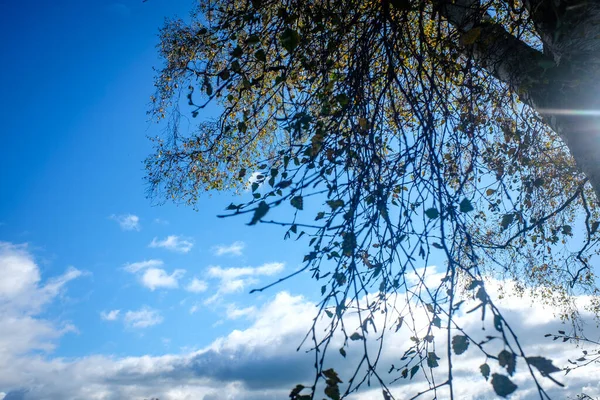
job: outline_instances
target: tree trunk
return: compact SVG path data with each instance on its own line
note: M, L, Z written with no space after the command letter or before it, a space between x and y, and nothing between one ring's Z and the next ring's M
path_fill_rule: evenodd
M600 3L582 0L526 0L524 4L528 10L544 48L544 52L538 51L510 34L503 27L493 23L481 12L479 0L456 0L452 2L440 1L440 9L443 16L464 34L478 30L477 39L466 47L476 62L519 94L522 101L536 110L546 122L565 142L578 167L586 175L600 202Z

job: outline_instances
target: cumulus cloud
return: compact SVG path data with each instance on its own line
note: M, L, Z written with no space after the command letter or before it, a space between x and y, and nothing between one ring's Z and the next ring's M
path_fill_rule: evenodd
M154 248L163 248L171 251L183 253L187 253L191 250L193 246L193 242L189 238L185 238L175 235L168 235L165 239L161 240L155 237L149 245L149 247Z
M0 241L0 376L13 376L16 372L13 368L23 363L28 354L32 352L51 352L55 347L57 339L69 332L76 332L76 328L71 323L45 319L41 316L46 307L60 296L64 291L67 284L82 275L81 271L70 267L64 274L42 282L40 271L33 256L29 251L26 245L16 245ZM0 377L0 389L6 388ZM44 357L41 353L37 357Z
M152 259L139 262L125 264L123 268L128 272L137 274L142 285L153 291L157 289L174 289L179 287L179 280L183 277L186 272L184 269L176 269L170 275L165 269L157 268L164 265L162 260Z
M126 326L134 328L145 328L153 326L162 323L164 319L159 311L148 307L144 307L136 311L128 311L125 313L124 320Z
M206 291L208 288L208 284L204 281L201 280L197 278L193 278L186 287L185 289L189 292L196 293L200 293Z
M318 305L302 297L280 292L258 308L230 306L230 317L253 316L247 326L219 338L200 350L176 355L125 357L92 355L75 359L53 358L30 351L40 349L39 343L23 336L27 329L19 330L20 336L9 336L4 328L9 321L4 317L0 334L0 389L12 396L19 394L26 400L43 398L71 400L85 399L158 398L163 400L202 399L272 400L286 398L297 383L312 384L314 355L303 351L311 346L307 343L301 351L296 351L313 322ZM498 304L521 340L521 344L528 355L547 355L559 366L567 365L567 358L578 358L582 351L571 344L542 337L546 333L566 328L558 321L549 317L553 312L538 305L530 306L530 298L514 299L507 297ZM491 386L479 373L478 366L487 360L472 344L465 353L453 358L456 399L495 399ZM583 391L593 397L600 396L599 366L591 366L573 371L568 375L554 374L555 378L566 384L563 390L543 377L538 377L552 398L567 398ZM410 338L412 334L405 326L395 333L395 326L388 326L379 361L380 376L387 384L398 376L398 372L387 373L391 364L398 364L403 353L413 342ZM335 368L344 382L348 381L363 352L363 341L349 341L346 359L336 351L345 343L342 335L335 335L331 343L327 367ZM139 310L126 312L123 319L131 328L143 328L162 322L162 315L156 310L146 307ZM512 399L535 399L539 397L520 357L513 381L520 387ZM420 371L412 380L401 380L389 386L396 399L406 399L428 385ZM492 325L482 332L481 313L457 314L458 322L476 337L497 334ZM440 364L438 371L444 376L446 331L440 329L435 332ZM382 400L381 390L365 388L347 398L355 400ZM376 333L369 329L370 345L377 346L385 314L378 314L374 322L380 328ZM349 312L345 321L349 335L360 325L358 316ZM325 316L317 321L317 333L323 332L330 320ZM62 333L46 321L50 334L44 333L46 340ZM238 278L249 275L222 270L217 275ZM428 314L415 314L417 324L427 324ZM407 306L400 295L394 304L399 310ZM588 334L599 337L600 331L591 324ZM493 372L501 372L496 361L489 360ZM592 323L591 316L582 311L584 320ZM448 398L442 388L437 398ZM36 332L41 332L39 326L34 326Z
M102 311L100 314L101 319L107 321L115 321L119 318L120 310L116 309L115 310L107 311Z
M245 243L241 241L237 241L229 245L218 245L213 248L213 253L217 256L229 255L236 256L241 256L244 248L245 248Z
M153 291L158 288L173 289L178 288L179 286L178 280L184 275L186 271L182 269L176 269L173 273L169 274L163 269L154 268L150 268L145 270L141 278L141 283L146 287Z
M140 218L137 216L132 214L114 215L114 214L109 217L118 223L121 229L125 231L140 231L141 228L140 223Z
M76 360L54 359L32 357L17 364L0 366L0 380L0 387L25 390L25 399L38 399L42 392L45 398L77 399L146 398L153 396L166 400L194 399L215 400L219 399L268 400L287 398L291 389L298 383L310 384L313 376L313 355L296 350L313 321L317 306L302 297L281 292L255 311L254 318L247 328L233 331L200 350L176 355L129 357L88 356ZM472 347L465 353L454 358L455 398L495 399L491 385L478 372L478 366L486 358ZM567 343L559 343L543 338L543 332L561 330L560 322L541 317L534 319L529 326L519 331L525 351L531 354L548 354L559 363L567 357L570 349L580 353ZM597 379L599 367L593 366L571 372L567 377L554 375L568 386L563 390L544 378L540 378L552 398L566 398L586 390L591 397L600 396L600 384ZM390 365L398 362L409 340L408 333L402 329L397 333L391 333L385 340L380 359L381 377L389 384L398 373L386 374ZM332 342L328 366L336 369L345 383L362 355L362 341L352 342L345 359L335 350L343 345L343 337L336 336ZM539 399L532 380L526 377L522 361L518 361L514 381L520 386L513 399ZM407 399L427 383L419 372L413 380L402 380L390 386L395 399ZM545 311L537 306L531 307L522 300L507 318L518 321ZM347 398L355 400L382 400L381 389L365 389ZM481 330L479 315L475 313L461 316L466 323L470 317L475 328ZM357 316L348 316L348 328L353 329L358 322ZM329 322L326 318L317 322L319 332ZM367 335L374 340L378 334L373 332ZM438 394L438 398L447 398L443 391ZM439 368L444 368L442 359Z

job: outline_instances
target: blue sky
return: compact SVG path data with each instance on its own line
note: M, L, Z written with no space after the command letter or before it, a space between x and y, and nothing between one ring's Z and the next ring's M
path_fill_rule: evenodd
M0 232L4 240L13 243L27 243L40 262L43 278L60 274L68 265L87 272L69 293L70 303L53 306L48 312L86 323L80 334L67 338L56 351L59 356L80 356L91 351L111 351L117 354L164 351L160 339L168 337L186 346L204 343L213 335L193 329L170 332L167 325L185 322L210 326L219 320L219 315L202 314L190 319L187 308L176 306L183 301L191 302L190 294L157 289L151 291L134 280L140 278L123 270L123 265L148 260L161 260L164 271L186 270L177 284L182 286L195 277L202 278L207 265L238 266L257 265L299 254L301 250L282 243L264 248L268 242L281 239L282 232L262 228L263 239L239 220L219 220L215 216L224 209L231 196L214 196L201 202L198 211L169 204L156 208L145 196L143 160L151 151L147 137L158 133L160 127L149 121L145 113L152 93L153 66L159 65L156 55L157 31L166 16L187 15L192 2L136 1L117 3L98 1L64 1L57 4L38 2L7 3L8 12L3 12L3 36L16 39L4 41L2 51L11 62L3 66L2 86L8 89L1 108L6 112L0 165L2 188L0 199ZM153 307L173 307L165 324L141 336L132 332L125 338L107 344L107 338L119 336L115 327L103 323L96 317L103 308L133 309L142 305ZM184 252L149 246L153 239L162 240L171 235L191 243L189 251ZM232 243L242 241L246 245L241 256L216 256L213 247ZM119 220L131 214L138 218L137 226L128 229L119 225ZM225 328L217 327L211 330L218 332Z
M159 134L161 127L149 121L146 113L153 88L153 66L159 66L156 49L158 29L166 16L187 16L193 1L147 1L60 0L52 2L0 0L0 54L4 55L0 76L2 121L0 155L0 255L0 320L5 321L0 332L0 399L36 398L63 399L114 399L158 396L162 399L243 399L284 398L294 385L310 374L310 359L295 350L314 314L319 289L305 275L260 294L248 295L249 289L268 283L298 268L305 250L302 244L283 240L283 230L269 226L247 227L243 218L220 219L216 217L232 200L232 194L217 194L201 199L197 209L169 204L157 206L145 197L143 159L152 151L147 136ZM464 398L490 395L490 386L481 377L465 373ZM569 390L575 393L585 388L600 395L599 386L587 371L574 378ZM529 328L540 334L560 328L560 323L545 317L548 312L540 312ZM525 301L512 306L516 320L530 318L532 311ZM362 398L379 398L380 392L366 392Z

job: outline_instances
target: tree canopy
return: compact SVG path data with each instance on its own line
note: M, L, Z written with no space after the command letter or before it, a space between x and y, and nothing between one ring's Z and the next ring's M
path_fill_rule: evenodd
M447 390L453 398L452 358L467 351L480 351L485 362L475 368L499 396L507 396L518 388L510 379L516 368L529 369L541 398L548 398L544 386L559 369L542 355L524 354L518 339L486 290L486 279L493 277L513 281L516 294L527 293L559 310L560 317L572 324L571 338L582 337L574 295L590 295L589 310L598 316L600 305L592 262L598 251L600 219L600 74L600 4L581 0L427 0L332 1L314 0L201 0L189 21L168 20L161 32L159 48L164 64L157 77L151 115L168 121L163 135L154 139L157 151L146 160L151 195L195 205L203 191L249 189L253 200L228 206L229 215L248 214L249 224L274 223L286 228L285 238L303 238L308 246L302 271L310 271L321 290L320 314L329 320L327 334L309 326L317 363L313 386L296 388L291 398L311 398L322 379L331 399L349 394L368 381L381 383L385 399L394 397L379 369L377 352L368 350L348 384L340 389L337 375L327 367L326 350L335 334L345 338L341 353L354 342L375 340L400 329L412 330L414 339L393 371L399 378L410 379L419 371L433 378L439 361L447 363L444 379L430 381L429 391ZM490 341L477 341L455 321L455 314L475 311L505 347L499 354L489 352ZM425 269L434 257L445 259L442 281L430 282ZM385 312L387 328L367 334L376 313ZM271 221L268 211L278 206L290 209L288 220ZM389 303L394 296L404 296L411 307L399 310ZM415 311L427 314L426 330L409 318ZM359 316L359 328L343 324L349 312ZM434 350L438 336L447 336L447 351ZM490 374L490 362L498 363L505 373ZM477 305L465 311L465 299ZM186 113L197 119L188 124Z

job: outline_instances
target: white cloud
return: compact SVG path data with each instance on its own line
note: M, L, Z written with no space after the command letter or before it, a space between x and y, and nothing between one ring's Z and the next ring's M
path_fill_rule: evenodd
M135 311L127 311L124 317L124 321L127 326L134 328L145 328L153 326L159 324L163 322L163 318L159 311L157 310L146 307L144 307L139 310Z
M13 272L17 289L1 286L0 297L0 389L10 396L27 400L42 398L72 400L87 399L96 400L158 397L162 400L202 399L206 400L229 399L250 400L287 398L291 389L298 383L311 384L315 354L303 352L312 344L306 344L300 352L295 351L313 322L318 306L302 297L280 292L260 307L228 308L229 317L252 317L247 326L219 338L200 350L174 355L127 357L92 355L71 359L39 354L39 350L52 351L57 339L74 328L67 324L57 324L41 318L39 314L43 307L58 296L66 283L79 275L73 269L48 284L41 284L39 271L26 247L0 243L0 277ZM547 355L558 366L566 366L568 358L579 358L582 349L543 337L544 333L565 329L559 321L548 317L553 312L538 305L530 306L530 298L516 299L508 297L496 304L504 311L504 317L512 323L527 355ZM491 385L479 373L478 368L487 358L471 345L467 352L453 359L454 366L455 398L495 398ZM557 373L553 376L567 385L563 390L540 376L540 381L552 398L566 398L584 392L593 397L600 396L600 366L593 364L566 375ZM406 326L395 334L393 325L384 342L379 363L381 378L388 383L399 375L386 373L392 363L397 363L411 341ZM350 341L346 359L337 353L343 342L343 337L333 336L327 366L335 368L345 383L363 353L362 341ZM144 307L126 312L122 319L130 328L143 328L161 323L164 319L158 310ZM527 375L523 360L519 357L514 381L520 388L510 399L539 399L532 381ZM427 384L419 372L413 380L401 380L391 386L392 393L400 400L422 389ZM475 312L470 314L457 314L458 322L476 336L496 335L493 325L482 332L481 313ZM442 358L438 372L444 376L446 331L436 330L438 355ZM358 393L348 396L349 400L381 400L381 390L365 388ZM591 338L600 336L590 314L580 308ZM358 315L348 313L345 323L350 334L359 326ZM316 333L323 333L329 318L317 320ZM371 331L367 336L375 347L381 342L376 340L381 331ZM427 323L427 314L416 314L417 324ZM386 314L378 314L374 321L380 328ZM407 306L400 296L395 305L400 311ZM500 371L496 361L488 360L494 372ZM437 398L448 398L442 388ZM238 279L248 275L232 273ZM493 297L494 290L487 291Z
M266 275L268 276L276 274L280 272L284 269L284 263L266 263L259 267L226 268L222 268L219 266L215 266L209 267L208 272L209 276L223 280L230 280L246 276L251 276Z
M109 217L118 223L122 230L127 231L140 231L141 228L140 223L140 218L137 216L132 214L114 215L114 214Z
M250 317L254 315L257 311L256 306L251 306L244 308L237 308L234 304L230 304L227 308L226 314L227 318L233 320L238 319L244 317Z
M290 390L298 383L310 384L313 376L314 354L296 350L312 323L317 306L301 297L281 292L255 311L254 318L247 328L233 331L200 350L174 355L130 357L87 356L74 360L33 356L24 357L11 364L0 364L0 387L19 389L27 385L24 399L53 398L68 400L82 399L147 398L154 396L164 400L205 399L275 400L288 397ZM467 352L454 358L455 399L489 399L496 398L489 382L479 375L478 368L485 358L472 345ZM533 325L517 331L528 354L545 354L563 363L570 351L580 355L582 351L567 343L559 343L543 338L543 333L562 329L560 322L535 317ZM566 398L586 390L591 397L600 396L599 366L593 366L573 371L567 376L553 375L567 385L566 389L559 388L544 378L539 379L552 398ZM408 343L410 333L402 329L396 335L391 330L384 343L379 362L381 379L389 383L398 373L387 374L390 363L397 363ZM337 351L343 341L342 337L333 337L327 367L335 368L345 383L362 354L362 341L350 342L347 357L343 358ZM527 378L520 358L514 380L520 387L512 399L539 399L532 380ZM413 380L401 380L391 386L392 394L399 400L407 399L426 382L419 373ZM514 304L519 308L506 315L510 320L521 321L548 311L536 306L528 307L528 298ZM348 396L349 400L382 400L381 390L365 387L361 392ZM459 316L472 320L472 330L481 331L480 315L473 314ZM349 315L347 329L354 329L358 323L356 315ZM327 318L318 322L317 333L329 322ZM445 348L443 339L445 332L441 330L439 349ZM368 335L375 345L378 334L373 332ZM448 398L442 388L437 398ZM443 373L443 359L438 369Z
M106 312L108 311L102 311L100 314L100 316L102 320L111 321L115 321L118 319L120 312L120 310L116 309Z
M70 268L62 275L49 279L42 284L40 270L26 245L16 245L0 241L0 375L4 374L3 370L10 369L12 365L21 361L25 354L35 351L51 352L54 348L56 340L68 332L77 332L76 328L66 321L44 319L40 315L48 305L59 297L69 282L82 275L80 271L74 268ZM0 379L0 387L5 388L2 384Z
M145 270L141 278L141 281L143 285L153 291L158 288L173 289L179 287L178 280L184 275L186 271L181 269L176 269L173 273L169 275L165 270L161 269L154 268L150 268Z
M208 284L204 281L200 280L197 278L193 278L191 282L187 285L185 289L190 292L195 293L200 293L206 291L208 287Z
M149 268L154 268L162 266L164 264L162 260L152 259L151 260L147 260L139 262L132 263L128 263L124 265L124 269L128 272L133 273L135 273L144 269Z
M242 291L249 286L257 284L259 281L256 277L263 276L271 276L283 271L285 264L281 263L267 263L257 267L225 268L218 266L212 266L208 268L208 277L219 279L218 290L214 295L205 300L205 304L212 304L218 301L223 294L233 293Z
M245 243L241 241L237 241L229 245L218 245L213 248L214 254L218 256L228 255L237 256L241 256L244 248L245 248Z
M155 237L149 245L149 247L154 248L163 248L171 251L183 253L187 253L191 250L193 246L193 242L189 238L185 238L175 235L170 235L161 241Z
M179 288L179 279L181 279L186 272L184 269L177 269L170 274L165 270L161 268L157 268L164 265L162 260L152 259L139 262L124 264L124 270L131 273L137 273L141 284L153 291L158 288L171 289Z
M195 304L191 307L190 308L189 313L192 314L193 314L200 310L200 304Z

